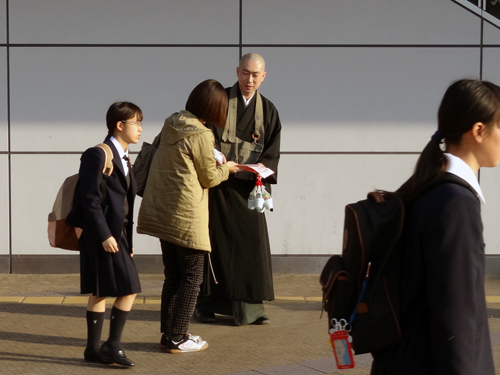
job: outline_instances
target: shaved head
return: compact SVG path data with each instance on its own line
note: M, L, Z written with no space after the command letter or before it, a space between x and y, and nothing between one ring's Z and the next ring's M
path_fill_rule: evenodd
M245 99L251 98L266 76L264 59L258 54L254 53L250 53L244 55L241 59L239 65L236 70L240 90Z
M252 61L256 63L260 64L261 67L263 72L265 72L265 61L261 55L254 53L250 53L243 55L241 59L239 64L240 68L245 61Z

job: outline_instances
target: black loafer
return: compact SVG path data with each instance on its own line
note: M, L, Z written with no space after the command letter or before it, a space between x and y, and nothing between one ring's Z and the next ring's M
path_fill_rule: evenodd
M113 363L119 366L126 367L132 367L136 364L126 357L125 353L121 349L117 350L113 349L106 341L102 346L98 354L102 360L107 361L111 361L107 363Z
M195 319L200 322L207 323L212 323L216 322L215 314L213 312L207 311L195 311Z
M101 358L101 357L98 352L93 351L86 348L84 352L84 360L89 363L100 364L108 364L112 363L112 361Z
M270 319L265 315L263 315L252 323L250 324L257 325L263 325L270 324Z

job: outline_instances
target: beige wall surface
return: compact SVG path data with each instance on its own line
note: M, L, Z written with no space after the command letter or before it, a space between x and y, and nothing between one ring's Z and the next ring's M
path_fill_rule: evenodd
M69 253L48 247L46 221L58 188L66 176L78 171L80 152L102 141L106 133L104 119L107 108L115 101L130 100L144 109L143 141L152 141L168 115L183 108L189 92L198 82L211 77L230 87L236 80L236 68L240 53L257 52L264 56L268 73L260 91L278 107L283 127L279 183L273 190L275 210L267 215L273 255L325 255L341 252L344 205L364 198L372 188L395 189L410 175L418 155L436 128L436 113L442 95L453 79L482 76L500 85L499 46L500 30L450 0L381 0L374 2L315 0L306 2L299 0L85 0L0 0L0 255L57 255ZM500 200L498 190L500 170L494 169L480 172L487 203L483 210L487 254L500 254ZM144 255L161 253L157 239L136 234L135 252ZM140 144L130 147L134 154L140 150Z

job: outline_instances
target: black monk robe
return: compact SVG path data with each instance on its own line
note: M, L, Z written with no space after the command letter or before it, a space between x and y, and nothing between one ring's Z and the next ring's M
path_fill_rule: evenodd
M249 210L247 202L249 194L255 186L255 176L247 172L231 174L228 180L215 187L210 189L209 202L209 225L212 251L211 258L218 285L215 284L208 262L205 263L204 281L200 294L234 300L253 301L274 300L270 245L265 215L254 210ZM261 163L276 172L263 181L267 191L271 192L270 184L276 184L280 154L280 143L281 125L278 112L273 103L261 95L264 119L263 123L264 131L262 152L254 163ZM251 143L254 130L254 117L256 101L256 94L246 108L238 87L238 99L236 137ZM216 149L221 150L222 137L224 129L212 128L215 138ZM226 89L229 97L230 88Z

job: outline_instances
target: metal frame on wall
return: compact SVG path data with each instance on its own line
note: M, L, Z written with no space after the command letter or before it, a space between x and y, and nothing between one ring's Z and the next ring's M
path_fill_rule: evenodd
M463 7L469 11L482 18L483 20L500 29L500 0L450 0L453 2Z

